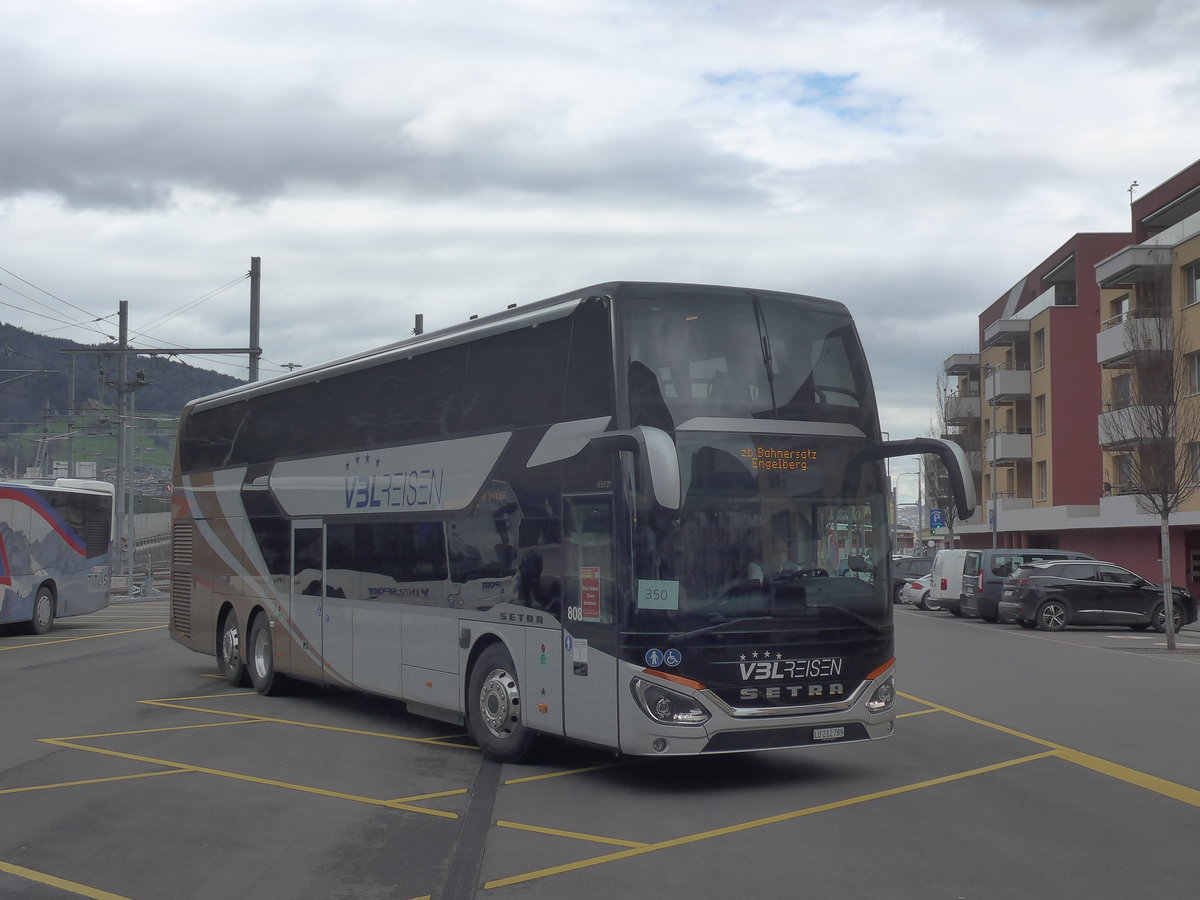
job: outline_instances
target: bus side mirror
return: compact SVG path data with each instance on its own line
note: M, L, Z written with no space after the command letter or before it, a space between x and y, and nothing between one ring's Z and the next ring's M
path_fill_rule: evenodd
M658 505L669 510L679 510L681 503L681 476L676 448L670 435L661 429L650 426L640 425L626 431L605 432L591 438L589 444L612 451L630 451L639 453L646 461L650 476L654 498Z
M877 459L926 454L934 454L940 459L947 471L959 518L965 521L973 515L976 507L976 494L970 465L961 446L954 442L943 439L926 437L884 442L858 456L862 459Z

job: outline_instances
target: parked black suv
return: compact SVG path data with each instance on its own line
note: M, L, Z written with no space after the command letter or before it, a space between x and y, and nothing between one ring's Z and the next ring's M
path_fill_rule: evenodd
M1160 632L1164 631L1166 621L1162 587L1112 563L1093 560L1068 560L1031 564L1019 568L1005 581L998 611L1002 622L1015 622L1024 627L1058 631L1069 625L1125 625L1134 630L1142 630L1152 626ZM1197 620L1197 605L1191 594L1182 588L1173 588L1174 631Z
M1005 579L1022 566L1039 562L1073 559L1095 560L1091 554L1064 550L1036 549L1023 548L1019 549L989 549L968 551L964 565L964 572L960 610L963 616L993 622L998 620L998 607Z

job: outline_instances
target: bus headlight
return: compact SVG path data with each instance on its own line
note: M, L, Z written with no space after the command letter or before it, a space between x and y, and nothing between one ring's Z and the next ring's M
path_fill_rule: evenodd
M884 711L892 707L895 701L894 677L890 675L876 687L864 705L872 712L879 712Z
M709 720L710 715L704 707L690 697L639 678L634 678L631 684L632 693L642 711L656 722L673 725L700 725Z

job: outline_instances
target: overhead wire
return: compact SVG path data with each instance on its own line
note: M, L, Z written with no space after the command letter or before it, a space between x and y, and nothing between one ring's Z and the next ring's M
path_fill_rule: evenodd
M108 317L98 316L94 313L39 286L1 265L0 271L62 304L91 318L84 322L65 319L6 303L3 305L34 315L49 319L59 323L64 327L77 327L92 331L107 337L100 328L94 327L96 323L103 321ZM54 312L59 312L48 304L1 281L0 286L32 303Z
M5 306L59 323L59 328L49 329L43 334L68 328L83 328L94 332L109 342L116 342L118 338L97 326L113 317L116 313L105 316L97 316L82 307L46 290L0 265L0 270L21 282L65 305L93 317L87 322L73 321L0 301L0 306ZM251 276L247 272L160 316L138 330L130 330L130 336L157 343L186 349L184 345L153 336L150 332L204 303L220 295ZM178 356L186 356L213 365L236 369L239 373L249 371L249 364L236 362L225 358L217 359L207 356L182 353ZM0 281L0 286L33 303L53 311L50 305ZM279 372L293 368L292 364L282 364L266 361L270 365L277 367ZM136 345L131 341L131 349L137 349Z

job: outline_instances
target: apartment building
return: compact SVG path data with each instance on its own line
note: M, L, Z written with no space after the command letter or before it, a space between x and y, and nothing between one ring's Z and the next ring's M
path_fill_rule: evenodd
M1178 412L1175 451L1184 478L1200 483L1200 160L1132 203L1130 232L1075 234L980 314L978 351L950 355L943 367L950 387L942 410L949 437L963 444L974 470L980 503L974 519L954 525L963 547L1054 547L1084 551L1122 564L1157 582L1161 577L1159 518L1140 509L1136 493L1155 458L1153 400L1162 398L1167 361L1178 358L1182 395L1170 398ZM1172 579L1177 585L1200 581L1200 490L1196 490L1171 517Z

